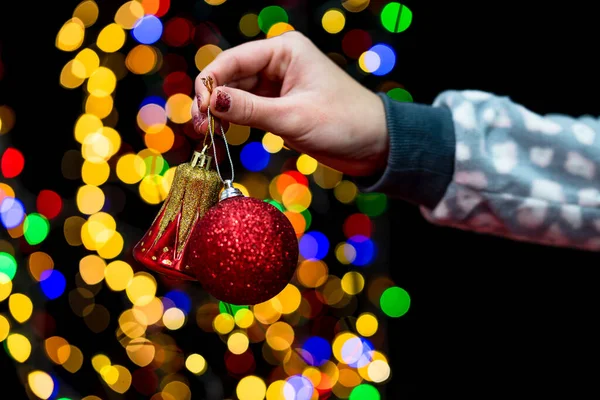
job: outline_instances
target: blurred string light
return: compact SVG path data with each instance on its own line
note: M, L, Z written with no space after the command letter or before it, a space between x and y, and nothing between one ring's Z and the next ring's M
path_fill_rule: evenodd
M8 147L0 156L0 170L6 182L0 182L0 220L12 239L22 239L34 248L21 269L10 242L0 242L0 301L9 301L9 314L0 316L0 339L9 355L18 363L28 362L32 351L43 351L52 363L72 373L90 364L101 379L117 395L132 391L149 398L186 398L192 394L186 380L171 368L177 362L193 375L209 374L211 361L194 352L175 362L172 349L178 346L172 336L192 321L202 330L220 336L226 349L224 360L229 373L238 379L235 394L240 400L263 399L315 399L320 395L359 400L380 398L378 387L392 376L386 356L376 349L383 345L384 333L379 327L381 315L396 319L408 313L411 302L409 293L384 276L366 280L368 268L377 257L374 220L387 210L387 196L377 193L361 194L353 182L304 153L293 157L280 136L269 131L252 140L250 128L233 124L227 133L231 146L239 146L239 160L246 171L236 185L244 194L261 198L280 209L289 218L299 239L301 258L294 281L273 299L252 307L237 306L212 301L196 304L188 292L176 288L160 294L158 283L150 273L137 271L122 257L126 251L124 233L108 210L127 201L104 184L113 179L134 187L143 202L159 205L170 190L175 166L166 161L188 154L194 74L188 75L189 65L201 71L221 52L219 28L210 22L197 23L184 15L168 16L170 0L125 1L105 27L95 26L101 12L95 0L83 0L56 34L55 46L73 57L62 68L58 81L66 90L79 88L85 93L82 111L73 128L74 139L81 147L64 153L61 167L65 178L82 182L74 200L80 215L64 216L62 233L69 246L82 246L89 252L79 261L74 287L67 287L67 277L55 266L52 256L36 247L48 237L51 221L63 214L63 198L57 193L46 189L37 196L36 209L28 213L10 183L28 166L20 150ZM338 5L320 11L317 17L325 31L339 38L341 52L329 55L343 65L354 63L366 74L385 77L397 66L396 52L370 29L350 28L347 13L378 12L382 30L394 35L407 31L412 21L412 10L397 1L371 7L370 0L341 0ZM59 336L46 337L44 346L32 348L31 338L11 329L35 317L33 298L14 290L13 279L17 273L27 273L48 301L65 295L74 314L82 319L92 333L104 333L113 319L119 321L115 335L123 351L131 365L114 364L112 354L83 354L80 349ZM120 81L130 75L147 77L153 93L141 99L135 121L142 135L145 148L134 150L115 128L119 115L114 103ZM243 14L236 26L245 38L273 37L295 29L292 8L274 5ZM330 192L339 203L355 207L340 228L345 240L333 241L335 234L314 229L313 216L327 211L323 193ZM27 384L38 398L60 398L60 386L52 373L34 368L27 374ZM103 285L129 302L124 310L109 310L95 299ZM398 83L386 81L379 88L397 101L413 101L411 94ZM0 105L0 135L10 132L16 123L13 109ZM355 315L358 295L364 295L376 310L341 319L326 310L337 310L344 315ZM273 366L273 375L266 377L254 375L259 359ZM290 161L276 174L267 176L279 153ZM172 50L189 46L197 49L192 60L187 60ZM205 5L217 7L226 0L204 0ZM347 270L338 277L332 272L341 266ZM155 370L172 377L162 379Z

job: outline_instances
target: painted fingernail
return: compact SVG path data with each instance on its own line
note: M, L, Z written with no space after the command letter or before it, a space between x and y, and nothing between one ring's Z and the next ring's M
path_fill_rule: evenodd
M200 113L198 114L194 114L192 118L193 126L196 132L201 133L201 131L200 129L201 125L204 121L206 119L206 115L204 113Z
M228 111L231 105L231 98L229 94L220 90L217 90L217 95L215 107L216 111L223 112L224 112Z

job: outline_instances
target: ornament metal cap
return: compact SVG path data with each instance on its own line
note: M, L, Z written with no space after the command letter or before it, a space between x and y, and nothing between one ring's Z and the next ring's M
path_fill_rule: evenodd
M243 196L243 193L238 189L233 186L233 182L232 181L228 179L223 182L224 186L223 190L221 193L220 197L220 201L222 201L230 198L235 197Z

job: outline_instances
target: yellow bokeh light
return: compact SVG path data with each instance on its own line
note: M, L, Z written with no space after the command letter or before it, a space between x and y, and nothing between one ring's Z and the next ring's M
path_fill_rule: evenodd
M350 295L355 295L361 292L364 288L365 280L363 276L358 272L354 271L351 271L346 273L343 277L341 281L341 286L344 291L345 292Z
M369 313L362 313L358 318L356 322L356 328L358 333L364 337L369 337L373 335L377 332L378 326L378 320L373 314Z
M206 44L198 49L195 55L194 61L196 66L199 71L201 71L216 58L219 53L223 52L221 48L215 45L211 44Z
M59 336L53 336L48 338L44 341L44 345L46 353L49 359L56 364L61 365L66 361L67 361L70 355L70 346L67 340Z
M263 137L262 142L264 149L268 152L273 154L279 152L283 148L284 144L284 140L280 136L267 132Z
M80 143L83 143L87 136L91 134L99 132L102 128L103 124L100 118L93 114L86 114L81 115L78 119L75 125L74 132L75 139Z
M30 389L34 395L41 399L48 399L52 394L54 390L54 382L51 376L45 372L38 370L36 370L29 373L27 381Z
M127 296L133 305L143 306L150 303L156 294L157 284L154 277L148 273L144 272L138 272L133 277L126 289Z
M267 325L275 323L281 316L281 305L277 297L276 297L264 302L253 306L253 310L256 320L262 323Z
M285 211L284 214L292 224L292 225L297 236L299 237L305 232L306 228L306 220L303 216L302 214L291 211Z
M126 154L119 158L117 163L116 170L117 175L120 180L127 184L134 184L138 182L145 176L146 172L146 165L143 159L139 156L135 154Z
M142 5L139 1L128 1L121 6L117 11L115 15L115 22L125 29L133 29L137 21L144 16L144 9Z
M88 161L94 163L102 163L109 160L111 153L111 144L108 138L99 131L90 134L86 136L82 144L81 153L83 158Z
M81 217L77 216L73 216L66 219L63 228L65 239L69 245L74 246L78 246L82 244L81 234L81 230L86 221Z
M387 358L379 351L370 351L368 360L371 362L367 363L361 363L357 370L359 377L368 381L371 381L371 377L369 375L369 367L373 362L378 361L384 361L387 365L388 361Z
M361 343L357 336L352 333L348 332L342 332L336 336L333 342L332 347L332 351L335 358L341 363L347 363L348 355L349 351L342 351L345 344L350 340L355 340L359 343Z
M7 349L11 357L16 361L20 363L24 363L29 357L31 353L31 345L30 341L26 337L21 334L14 333L9 335L6 340Z
M315 182L319 186L324 189L332 189L338 185L341 181L343 174L340 172L329 167L319 163L319 164L316 170L312 175Z
M234 145L240 145L246 142L249 138L251 129L249 126L245 126L234 124L230 124L229 130L226 133L226 137L229 144Z
M112 390L120 394L123 394L128 391L131 385L132 381L132 376L128 369L120 365L116 365L108 368L116 369L116 378L113 383L107 382Z
M251 310L243 308L237 311L234 318L236 323L239 327L244 329L248 328L253 324L254 320L254 315Z
M90 250L99 250L113 240L113 237L117 235L116 228L116 223L113 217L106 213L102 212L98 212L90 216L86 222L83 225L81 229L81 238L85 247ZM114 240L111 245L112 246L116 245L115 244Z
M7 337L10 331L10 324L8 320L2 315L0 313L0 342L3 342Z
M148 304L141 306L134 306L134 309L141 311L145 315L145 319L148 325L154 324L161 320L163 313L164 309L162 301L159 298L155 297ZM133 272L131 276L133 277Z
M257 376L250 375L245 377L240 380L236 388L236 393L239 400L263 400L266 395L266 385L264 381Z
M299 290L296 286L292 284L288 284L277 296L281 307L279 311L283 314L290 314L297 310L300 304L302 298L301 294Z
M104 205L105 200L105 196L103 191L96 186L86 185L79 188L76 196L76 200L79 210L84 214L90 215L95 213L101 210Z
M225 313L221 313L216 316L213 322L213 329L218 333L222 335L227 334L232 331L235 326L235 322L234 317L229 314Z
M75 346L70 345L69 357L62 365L64 369L72 373L76 373L82 367L84 358L82 353L80 349Z
M114 232L105 243L101 244L97 249L98 255L105 259L112 259L119 256L123 250L124 244L124 240L122 236L119 232Z
M111 69L101 66L94 71L88 80L87 87L88 91L90 94L98 97L102 97L111 95L115 89L117 80L115 74Z
M176 93L168 98L166 104L165 108L167 116L171 121L178 124L182 124L187 122L191 120L191 110L193 101L190 96L182 93Z
M342 5L347 11L356 13L365 10L369 5L370 4L370 0L342 0Z
M336 246L335 250L335 254L338 261L342 264L346 265L350 264L355 260L356 256L356 249L351 244L347 243L341 243Z
M131 361L140 367L144 367L150 364L153 360L155 356L155 346L149 339L139 337L135 338L128 343L126 347L126 351Z
M169 192L166 189L167 185L164 184L164 177L160 175L153 174L151 175L145 176L139 186L139 191L141 198L145 201L150 204L159 204L165 200Z
M85 160L82 168L82 179L85 184L95 186L99 186L105 183L109 177L110 173L110 168L107 162L103 162L97 163Z
M82 79L89 78L94 71L99 67L100 61L99 57L95 51L91 49L87 48L80 51L76 56L74 60L78 61L77 71L73 70L73 74ZM80 65L83 66L83 70L81 72L79 68Z
M185 365L188 370L194 374L199 375L203 374L207 368L207 363L204 357L199 354L191 354L186 358Z
M116 291L123 291L128 287L132 280L134 276L133 270L129 264L123 261L119 260L115 260L108 264L104 270L105 278L106 283L111 290Z
M145 134L144 138L146 146L150 149L154 150L161 153L165 153L171 149L173 145L175 140L175 136L173 130L166 124L161 131L149 133Z
M240 32L247 37L253 37L259 34L261 30L258 24L258 15L253 13L248 13L243 16L240 20L239 25Z
M315 172L318 166L318 162L312 157L305 154L301 154L298 158L296 163L298 171L305 175L309 175Z
M110 360L106 355L102 354L98 354L94 356L93 356L91 360L92 365L95 371L99 373L100 373L102 369L106 367L111 365L111 361Z
M24 323L30 318L33 311L33 304L30 298L24 294L18 293L13 293L9 298L9 309L11 314L16 321L20 323Z
M12 282L10 278L5 274L4 273L0 273L0 302L5 300L11 294L12 290Z
M249 339L247 335L243 332L234 332L228 337L227 344L228 349L234 354L242 354L248 350L249 344Z
M266 36L267 38L271 38L277 36L278 36L286 32L293 31L295 30L293 26L288 23L284 22L278 22L274 24L269 28L269 29Z
M295 336L293 328L289 324L285 322L280 321L270 325L266 332L265 339L267 343L272 349L277 351L281 351L289 349L293 342Z
M15 123L15 114L14 110L10 107L6 105L2 105L0 108L0 134L4 134L9 132L13 127Z
M147 74L154 70L158 62L158 52L151 46L140 44L130 50L126 57L125 64L126 66L132 73L140 75Z
M145 319L145 315L140 311L135 309L127 309L120 315L118 320L121 331L128 337L132 339L138 338L144 335L146 331L148 325Z
M97 20L99 14L99 10L98 6L95 1L91 0L85 0L77 5L73 13L73 17L81 20L85 27L89 27L93 25Z
M358 193L358 189L356 185L351 181L343 180L334 189L334 194L338 201L344 204L348 204L354 201Z
M301 213L310 207L312 200L312 194L310 190L307 186L301 184L295 183L286 187L282 195L282 202L286 209L297 213Z
M343 30L346 21L345 16L341 10L337 9L330 9L324 13L322 19L322 23L323 27L328 33L335 34L340 32Z
M104 278L106 265L105 261L101 258L95 255L89 255L82 258L79 263L79 271L82 278L88 285L94 285L101 282Z
M175 330L180 329L184 325L185 321L185 315L181 309L175 307L171 307L165 311L162 320L165 327L170 330Z
M270 384L266 393L266 400L287 400L287 397L294 397L296 391L294 387L288 382L284 380L277 380Z
M203 0L208 4L213 6L217 6L222 4L225 3L226 0Z
M111 365L108 365L103 367L100 371L100 376L104 379L106 383L110 384L114 384L118 379L119 375L119 371L115 367Z
M84 78L81 78L75 75L75 73L80 73L85 72L85 68L81 62L77 60L71 60L67 62L61 71L59 81L62 86L68 89L78 88L84 82Z
M375 360L368 364L368 370L367 372L370 380L376 383L382 383L386 381L390 376L391 372L390 367L388 363L382 360Z
M102 29L98 35L97 40L97 45L99 49L107 53L112 53L117 51L122 48L125 42L126 36L124 31L122 27L115 23L111 23Z
M113 109L114 101L111 96L98 97L91 95L86 99L85 108L85 112L88 114L92 114L96 116L100 119L104 119L110 114Z
M181 381L177 380L173 380L165 385L161 393L163 399L167 400L179 400L177 399L186 400L192 400L192 395L190 389L187 384Z
M112 157L114 155L119 151L121 144L121 138L118 132L114 128L105 126L99 132L108 140L109 146L108 153L108 157Z
M73 51L79 48L83 44L85 33L85 27L83 22L78 18L73 18L65 23L58 32L55 43L57 48L63 51Z
M41 281L42 275L45 271L49 271L53 269L54 263L52 259L48 254L44 252L39 251L31 254L28 260L29 271L33 279L37 281ZM0 298L1 301L1 295Z
M302 373L302 375L306 378L312 383L313 387L317 387L320 383L322 378L322 375L320 370L314 367L307 367Z

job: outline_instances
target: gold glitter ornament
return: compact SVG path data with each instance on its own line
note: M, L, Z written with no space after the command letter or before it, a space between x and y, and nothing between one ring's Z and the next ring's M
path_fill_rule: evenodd
M206 154L209 146L205 145L201 152L195 152L190 162L179 165L176 169L171 188L158 214L149 229L133 249L133 256L138 262L151 270L177 280L195 280L196 273L189 266L184 264L188 241L192 232L198 225L199 221L209 209L217 203L221 186L221 181L217 172L211 169L211 157Z

